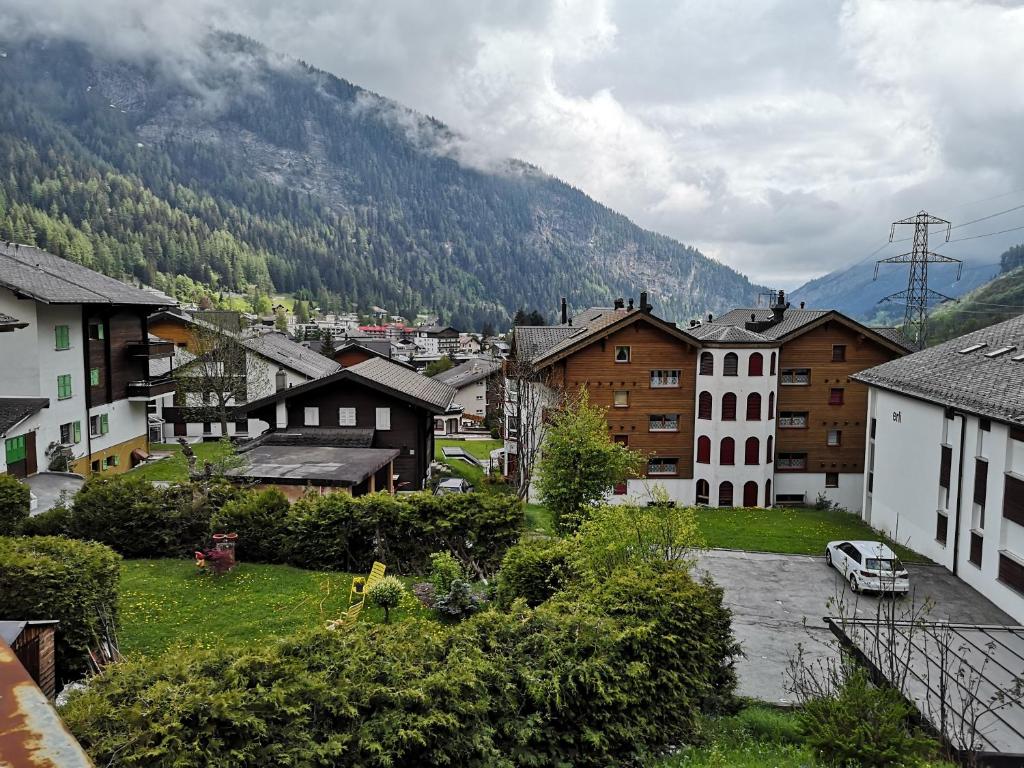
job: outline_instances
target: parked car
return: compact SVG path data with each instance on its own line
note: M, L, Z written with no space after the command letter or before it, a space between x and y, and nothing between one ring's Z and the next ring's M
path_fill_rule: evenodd
M454 493L468 493L473 490L473 486L466 480L462 478L450 478L441 481L434 491L435 495L444 495Z
M828 543L825 552L826 564L834 567L848 580L851 590L855 593L862 591L889 592L896 594L906 594L909 590L909 574L895 553L884 543L876 541L834 541Z

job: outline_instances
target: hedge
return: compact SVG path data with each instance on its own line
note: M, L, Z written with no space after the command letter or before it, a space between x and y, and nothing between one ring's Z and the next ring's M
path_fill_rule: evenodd
M570 563L572 544L567 539L534 537L524 539L509 549L504 556L498 576L498 603L507 609L515 599L523 598L529 606L534 607L542 603L568 584L572 570Z
M162 767L195 764L213 766L305 765L413 767L447 765L487 768L635 765L695 738L698 710L716 695L731 694L728 667L735 649L720 592L692 581L684 571L617 572L600 591L570 588L534 610L519 602L507 613L491 610L453 626L415 619L388 626L360 623L346 632L306 632L259 650L193 650L117 665L92 681L88 690L73 696L61 715L97 764Z
M0 537L0 619L56 619L60 621L56 634L57 677L63 681L75 679L87 669L89 648L94 647L99 636L100 616L116 624L117 616L117 592L121 559L106 546L56 537Z
M12 535L16 533L23 521L29 517L31 501L30 488L16 478L6 474L0 474L0 535Z

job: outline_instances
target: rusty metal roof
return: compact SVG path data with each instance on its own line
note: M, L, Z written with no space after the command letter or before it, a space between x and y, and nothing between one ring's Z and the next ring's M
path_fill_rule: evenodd
M70 733L49 701L32 679L8 645L0 639L0 765L21 768L93 768L93 763Z

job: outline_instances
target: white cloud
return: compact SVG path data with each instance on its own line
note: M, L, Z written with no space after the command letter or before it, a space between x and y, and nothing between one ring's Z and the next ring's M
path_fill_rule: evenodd
M532 162L651 228L673 235L769 284L789 287L803 279L858 260L886 239L889 222L925 208L957 221L995 210L963 203L1024 188L1024 156L1018 150L1024 107L1024 10L1011 4L939 0L723 0L592 0L439 0L435 2L294 0L287 4L262 0L185 0L141 6L128 0L53 0L44 10L31 0L0 0L0 19L28 18L37 29L72 33L134 55L153 54L173 62L190 61L194 42L208 24L235 30L442 120L467 138L450 149L476 166L506 155ZM957 255L995 255L1007 241L995 238L964 243ZM430 127L413 120L404 126L416 135Z

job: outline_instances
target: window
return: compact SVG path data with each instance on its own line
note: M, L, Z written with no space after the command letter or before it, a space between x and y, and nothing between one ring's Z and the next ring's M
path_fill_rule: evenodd
M352 407L340 407L338 413L339 414L338 419L339 426L350 427L356 427L356 408Z
M988 461L981 459L976 459L975 466L974 488L973 499L983 510L986 504L988 476ZM982 515L982 523L980 527L984 527L983 522L984 518Z
M27 455L27 446L25 434L5 440L5 451L6 463L9 465L19 461L25 460Z
M707 391L704 391L700 393L698 400L698 419L712 419L713 399L711 393Z
M764 505L766 508L773 506L772 491L771 481L769 478L765 483L765 492Z
M979 418L979 429L982 431L991 431L991 420L987 418Z
M839 488L839 474L835 472L829 472L825 474L825 488Z
M808 417L808 412L779 412L778 423L779 428L796 429L802 429L807 427Z
M870 439L874 439L876 435L876 429L877 421L875 418L871 418L870 423Z
M673 432L677 432L679 427L679 414L654 414L649 416L649 431L654 432L660 431Z
M775 396L774 392L769 392L767 420L771 420L775 418Z
M303 411L304 415L304 421L303 419L304 426L319 426L319 408L314 406L315 407L304 407Z
M971 530L969 538L969 562L980 568L982 564L983 538L979 533Z
M748 376L763 376L763 354L754 352L750 356L748 362Z
M776 353L772 351L770 358L770 375L776 375Z
M615 346L614 357L615 363L630 363L630 346Z
M107 414L98 414L90 417L89 423L90 425L90 436L94 437L104 435L109 432L109 423Z
M832 447L836 447L841 445L842 431L837 429L829 429L827 433L827 446Z
M248 419L243 419L235 421L234 425L236 434L246 434L248 431Z
M101 340L105 337L103 324L99 322L89 322L88 331L89 340Z
M60 443L66 445L72 443L73 435L73 424L69 422L65 424L60 425Z
M699 479L696 484L696 503L706 505L710 503L709 499L710 495L710 489L708 481L703 479Z
M999 562L998 579L1005 584L1020 593L1024 595L1024 565L1000 551Z
M726 437L721 440L720 447L720 451L719 464L725 466L730 466L735 464L735 440L730 437Z
M842 405L844 401L844 388L830 388L829 405Z
M709 436L699 436L697 443L697 462L706 464L710 463L711 443Z
M721 483L719 487L718 498L718 505L721 507L729 507L733 506L733 484L727 481Z
M57 392L59 400L67 399L72 397L72 378L70 374L63 374L57 376Z
M376 417L375 422L377 430L386 431L391 430L391 410L387 407L378 407L376 410Z
M99 473L101 468L101 463L98 459L91 462L91 469L93 473Z
M743 507L756 507L758 503L758 486L756 482L752 481L747 481L743 487Z
M722 420L727 421L736 420L737 399L735 393L726 393L722 399Z
M805 453L781 453L777 456L775 464L778 471L801 471L806 469L806 464L807 458Z
M657 458L651 458L648 462L647 473L649 476L670 475L676 475L678 470L678 459L674 458Z
M725 355L723 362L723 376L738 376L738 356L734 353L730 352Z
M74 421L73 424L73 441L76 445L81 442L81 421Z
M119 466L119 455L112 455L105 457L104 462L104 469L110 469L108 468Z
M774 455L774 440L773 436L769 435L766 441L766 456L765 463L769 464L773 463Z
M1007 474L1005 478L1004 490L1003 517L1024 527L1024 482Z
M614 390L613 403L615 408L623 408L628 407L629 401L629 394L628 390Z
M613 438L613 442L624 446L628 446L629 442L629 434L616 434Z
M70 330L68 325L57 325L55 328L55 350L65 350L70 349Z
M832 345L832 362L844 362L846 359L846 345Z
M746 407L746 420L751 421L760 421L761 417L761 396L757 393L751 393L747 396Z
M760 462L760 443L758 437L749 437L745 442L745 465L758 465Z
M809 385L811 373L810 369L781 369L780 376L780 384L785 385Z
M947 541L948 523L948 516L938 511L936 521L936 532L935 536L936 540L943 545L945 545Z
M952 450L951 446L941 445L940 470L940 474L939 483L942 488L950 489L950 474L951 468Z
M100 372L99 368L91 368L90 371L90 386L99 386L100 382Z
M700 357L699 370L700 375L713 375L714 371L714 358L712 352L706 351L701 353Z
M651 371L650 380L650 385L652 388L679 387L680 371L677 369L673 370L661 369Z

